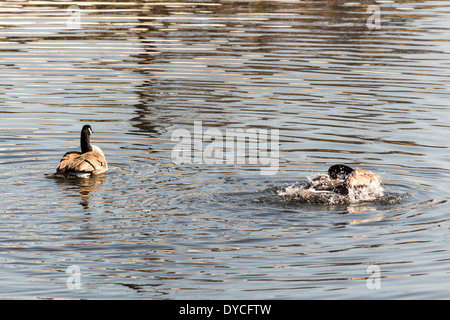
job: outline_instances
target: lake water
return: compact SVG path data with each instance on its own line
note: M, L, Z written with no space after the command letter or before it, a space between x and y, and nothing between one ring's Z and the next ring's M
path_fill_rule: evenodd
M0 6L0 176L0 298L175 299L336 299L369 298L409 299L450 298L450 152L448 99L450 86L450 1L197 1L75 2L33 1L1 1ZM172 138L175 132L189 132L195 145L195 124L201 124L201 135L238 130L279 133L272 174L262 174L263 163L208 161L207 157L183 162L173 160L180 143ZM338 162L378 172L383 179L384 196L377 200L352 203L309 203L281 195ZM79 131L88 122L93 128L92 142L104 150L111 170L105 175L85 180L50 179L64 152L79 149Z

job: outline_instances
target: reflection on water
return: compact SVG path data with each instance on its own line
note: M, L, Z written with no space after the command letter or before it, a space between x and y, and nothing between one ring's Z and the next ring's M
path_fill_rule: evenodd
M0 2L0 174L2 178L0 256L0 296L39 298L282 298L443 298L447 292L448 262L447 254L449 159L447 96L449 85L448 3L444 1L379 1L380 29L367 28L372 1L218 1L213 3L168 1L102 2L20 1ZM279 129L280 146L279 169L275 176L261 176L259 166L244 164L174 164L170 157L176 143L170 139L175 129L192 130L194 121L201 121L204 129ZM374 171L383 177L385 193L380 200L348 204L314 204L284 199L278 192L305 182L306 178L325 171L332 163L344 163ZM65 151L78 148L80 127L89 122L95 131L95 143L105 152L111 170L105 175L90 179L48 179ZM68 289L66 268L73 265L81 268L81 289ZM366 284L370 264L381 269L381 290L370 290Z
M90 201L91 197L95 197L96 191L100 190L105 181L105 173L100 175L96 175L86 178L69 177L65 178L59 177L55 177L52 175L46 175L47 177L52 178L59 184L63 187L61 190L65 192L70 191L70 194L66 197L77 197L73 193L74 190L79 189L80 203L84 210L89 212L90 206Z

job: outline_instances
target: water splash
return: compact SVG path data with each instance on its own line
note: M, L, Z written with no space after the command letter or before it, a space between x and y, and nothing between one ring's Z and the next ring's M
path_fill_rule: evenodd
M363 202L374 201L382 199L385 193L384 187L376 183L366 186L355 188L350 188L347 195L325 190L315 190L314 187L308 187L308 183L300 184L296 183L286 187L277 191L278 196L282 197L284 201L297 201L310 203L333 204L358 203ZM309 183L312 179L308 177Z

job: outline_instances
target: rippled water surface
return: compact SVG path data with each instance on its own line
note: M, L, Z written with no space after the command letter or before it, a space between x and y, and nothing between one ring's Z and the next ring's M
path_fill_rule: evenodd
M450 289L449 153L450 9L449 1L207 1L65 2L24 0L0 2L0 176L0 298L246 299L353 298L449 298ZM212 163L206 160L179 163L172 158L179 142L172 139L174 132L190 132L195 145L194 122L202 124L202 131L225 133L229 130L279 130L278 170L272 175L261 175L262 163ZM374 171L383 178L384 196L371 202L343 203L309 203L283 195L337 162ZM94 128L92 142L104 150L111 169L106 175L84 180L50 178L64 152L79 149L79 131L86 122ZM380 28L375 28L376 16L369 8L379 9ZM377 266L379 273L371 273L369 266ZM65 272L71 266L80 274Z

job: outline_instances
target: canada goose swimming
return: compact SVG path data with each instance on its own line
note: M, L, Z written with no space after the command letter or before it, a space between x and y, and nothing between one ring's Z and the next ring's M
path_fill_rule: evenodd
M322 174L312 179L306 184L301 187L299 194L303 199L313 201L326 199L335 196L346 196L350 194L354 195L365 188L376 191L375 194L382 194L381 184L382 180L380 176L370 171L361 169L354 169L345 165L340 164L331 166L328 170L328 174ZM326 197L321 197L322 194Z
M104 154L100 148L90 144L90 137L93 132L90 125L84 125L81 131L80 143L81 145L81 152L71 151L73 152L67 152L62 158L56 171L56 175L66 175L81 177L86 177L92 174L100 174L108 171L108 166Z

